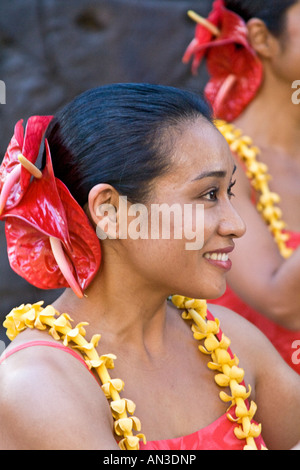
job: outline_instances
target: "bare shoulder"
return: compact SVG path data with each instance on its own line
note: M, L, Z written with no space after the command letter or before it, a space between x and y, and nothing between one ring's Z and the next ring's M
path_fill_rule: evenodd
M38 346L20 351L7 359L0 365L0 449L7 450L30 449L34 450L75 449L115 449L116 445L112 432L112 420L110 410L105 397L97 381L83 365L73 357L60 350L43 346Z
M208 304L208 308L212 315L220 320L221 324L221 329L225 335L230 337L235 346L240 349L240 344L243 349L253 350L253 344L267 344L268 341L264 335L252 324L234 311L220 305Z
M231 341L231 350L239 358L241 367L243 367L248 375L252 375L254 383L263 371L266 363L273 360L282 361L278 353L270 342L262 332L251 323L235 312L227 308L209 303L208 308L212 315L220 320L220 327L222 331ZM263 356L265 361L260 361Z
M253 396L258 406L256 417L257 421L263 423L263 436L268 448L275 450L288 450L294 447L300 440L300 376L289 367L262 332L246 320L237 314L223 307L213 305L209 305L209 309L214 316L220 319L222 332L230 338L232 351L239 357L241 366L245 369L246 377L252 376L254 385Z

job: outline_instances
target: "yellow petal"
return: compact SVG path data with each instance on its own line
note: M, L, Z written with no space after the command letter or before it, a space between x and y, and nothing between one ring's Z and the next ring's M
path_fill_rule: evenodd
M131 433L133 425L133 423L131 419L129 418L123 418L116 421L115 421L114 425L115 433L120 436L121 435L127 434Z
M100 340L101 339L101 335L100 334L97 334L93 335L93 336L90 342L91 343L92 343L94 347L97 347Z
M129 436L125 438L125 445L127 450L139 450L139 438L136 436Z
M173 295L172 298L172 302L176 307L180 309L184 308L185 299L187 299L183 296L177 295Z
M207 351L201 344L198 348L203 354L209 355L212 353L208 351Z
M219 349L215 351L216 356L217 360L218 363L222 365L227 364L228 364L231 362L231 358L230 354L226 351L222 349Z
M54 327L53 327L49 329L49 333L54 339L58 341L59 339L60 341L60 336L57 331L56 331Z
M119 414L122 414L125 410L126 404L125 399L119 399L121 400L114 401L110 403L112 410Z
M220 392L219 396L222 401L226 403L232 401L233 399L233 397L229 396L229 395L222 391L223 392Z
M219 385L221 387L228 387L230 382L230 378L227 376L223 374L219 374L215 376L215 380L218 386Z
M251 428L251 422L249 418L247 417L246 417L242 419L242 425L244 433L248 436L249 436Z
M245 451L255 451L258 449L255 447L250 445L246 445L243 449Z
M234 366L231 368L231 372L230 374L231 378L236 380L239 383L243 381L244 379L245 374L243 369L236 367L238 366Z
M113 369L114 367L114 360L118 359L117 358L115 355L111 354L105 354L107 355L102 355L100 358L108 369Z
M246 439L248 435L243 431L241 427L237 427L234 429L234 433L236 437L240 440L242 440Z
M36 329L40 330L44 330L48 327L42 323L39 317L35 320L34 326Z
M146 437L145 435L140 433L141 434L137 434L136 437L140 439L138 440L143 440L143 443L146 445L147 442Z
M139 418L133 416L133 417L129 418L132 420L133 424L133 429L136 431L140 431L141 429L141 423L139 419Z
M219 346L219 342L217 338L215 336L211 335L205 340L204 345L207 350L211 352L215 351Z
M78 329L80 335L84 337L85 337L86 333L86 331L84 327L85 326L89 325L89 323L85 322L79 322L81 323L77 324L75 328Z
M127 399L125 399L126 403L126 406L128 413L133 414L135 411L136 407L135 403L131 400Z
M211 362L210 361L207 365L210 370L222 372L222 366L221 366L218 364Z

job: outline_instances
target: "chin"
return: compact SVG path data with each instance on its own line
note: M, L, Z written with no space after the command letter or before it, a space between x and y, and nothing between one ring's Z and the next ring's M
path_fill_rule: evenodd
M226 290L226 284L225 287L220 290L212 296L211 297L207 297L207 300L215 300L221 297L225 294Z
M190 287L186 289L182 289L181 292L175 292L179 295L183 295L183 296L196 299L215 300L221 297L222 297L226 290L226 282L225 282L220 286L204 286L203 284L199 286L190 286Z

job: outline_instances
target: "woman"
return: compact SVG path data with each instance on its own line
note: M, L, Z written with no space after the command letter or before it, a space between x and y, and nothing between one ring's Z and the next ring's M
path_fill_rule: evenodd
M208 22L193 15L198 22L195 39L188 49L185 58L186 62L194 55L193 67L195 71L205 54L211 78L206 88L207 96L214 108L216 117L226 121L218 121L218 126L230 145L236 157L238 172L235 207L243 215L247 228L246 235L238 243L233 258L235 263L228 277L229 286L225 295L217 301L239 313L260 328L272 342L289 365L300 373L299 347L300 333L300 298L299 294L300 272L300 220L298 207L300 202L300 164L299 153L300 135L299 131L300 107L292 102L292 84L300 75L299 62L300 38L299 28L300 4L295 0L279 1L216 0Z
M118 449L117 441L122 449L261 449L265 447L291 449L299 440L300 402L299 377L288 368L262 334L238 316L220 306L210 306L207 313L205 302L194 298L215 298L225 291L225 275L231 267L229 256L234 247L234 239L241 237L245 230L244 224L231 204L235 165L227 143L212 124L209 111L202 100L190 93L163 86L119 84L88 91L69 104L51 121L46 133L46 153L42 173L34 164L43 131L48 124L48 118L35 118L27 124L25 139L18 127L8 150L2 171L3 210L11 265L27 279L39 285L71 285L53 305L43 309L41 305L23 306L11 312L5 323L12 342L1 359L0 380L0 445L2 449ZM170 238L145 236L157 204L182 208L181 219L170 218ZM195 250L185 248L191 236L175 237L174 231L178 223L198 225L194 215L199 204L204 208L205 221L202 247ZM139 219L141 237L130 235L130 225L136 221L135 203L145 217ZM112 353L117 355L116 374L108 375L115 357ZM19 176L11 183L11 174L20 163ZM101 255L97 248L95 229L101 236ZM173 303L165 301L176 291L186 296L172 296ZM230 340L220 331L217 315ZM125 196L127 222L124 229L124 202ZM229 393L222 391L219 399L216 383ZM185 323L178 313L178 308L184 310ZM263 422L264 442L258 422ZM28 171L35 176L28 184ZM185 218L187 206L192 209Z

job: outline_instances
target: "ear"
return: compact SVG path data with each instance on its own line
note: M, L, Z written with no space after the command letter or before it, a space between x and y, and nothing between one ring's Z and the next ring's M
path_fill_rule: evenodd
M111 185L102 183L93 187L90 192L88 198L88 213L90 218L94 223L96 227L96 233L101 240L108 238L115 239L118 237L118 226L119 204L119 193Z
M279 53L280 47L280 41L273 35L271 33L263 21L257 18L253 18L247 22L248 34L248 38L251 45L261 59L271 59Z

